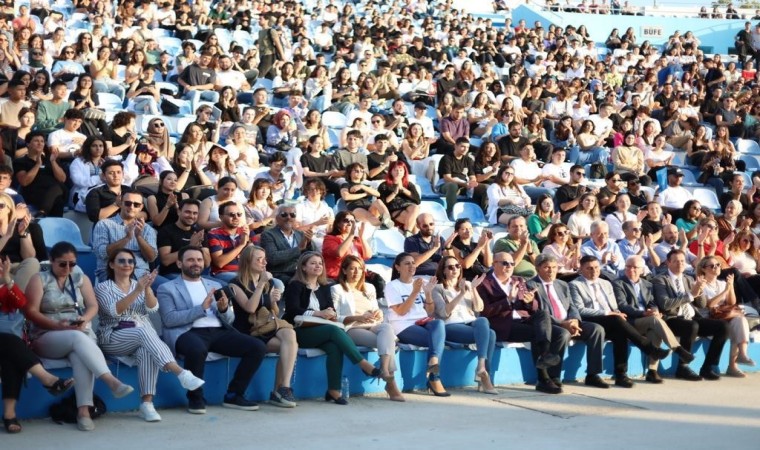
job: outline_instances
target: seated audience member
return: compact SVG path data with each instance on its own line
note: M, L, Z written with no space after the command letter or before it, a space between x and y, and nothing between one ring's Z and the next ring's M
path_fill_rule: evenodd
M201 208L199 214L198 223L203 229L208 230L221 226L222 223L219 214L219 206L229 201L235 201L237 202L241 200L237 182L234 178L228 177L222 177L217 184L216 193L209 196L204 199L201 204Z
M487 211L489 223L506 225L509 220L515 215L519 215L525 217L531 214L533 210L531 203L531 199L525 192L522 187L515 180L515 170L512 166L505 165L500 168L493 183L487 187L488 206Z
M703 210L699 201L693 199L687 201L680 212L680 217L674 222L678 229L684 231L688 240L692 241L696 239L698 231L698 225L699 221L707 216L707 209Z
M476 289L483 303L483 308L479 316L487 318L491 329L495 331L498 341L521 342L531 342L531 353L537 373L538 383L535 390L552 394L562 393L561 389L551 378L556 378L559 383L559 372L549 372L553 366L559 365L569 340L569 334L561 328L552 325L550 315L541 309L534 292L526 289L525 281L519 277L513 276L514 263L511 254L504 252L495 253L493 267Z
M324 271L324 263L320 253L307 251L298 258L295 273L285 289L284 298L286 308L283 318L295 326L297 316L311 316L329 321L337 321L338 318ZM313 326L298 326L295 331L299 346L306 348L318 348L326 352L327 388L324 399L328 402L333 402L339 405L347 405L349 401L341 395L341 378L344 356L361 369L366 376L377 378L381 376L381 369L375 367L364 358L346 332L341 328L328 324L317 324Z
M347 143L346 148L337 151L334 155L335 169L341 172L340 174L335 174L343 177L348 178L347 168L352 164L359 163L364 169L368 171L368 164L367 157L360 147L361 146L362 138L361 131L357 130L352 130L347 133Z
M107 274L107 263L113 252L121 248L125 248L135 253L135 274L138 278L151 271L149 266L156 258L156 232L140 215L143 205L143 196L137 192L125 192L122 196L119 215L98 221L92 232L92 246L97 259L96 276L99 281L105 281ZM156 285L167 281L160 276L155 279Z
M580 183L584 180L586 173L584 167L576 164L570 167L570 181L566 184L559 186L556 191L554 197L554 201L561 215L561 222L568 223L570 216L576 209L580 202L582 194L591 193L595 196L599 191Z
M237 276L237 271L239 263L239 256L243 250L249 243L249 231L243 219L244 213L242 209L237 203L231 201L219 204L219 215L222 226L209 230L206 240L211 258L211 274L219 281L225 284Z
M288 166L287 159L284 153L280 152L276 152L270 157L269 164L269 170L261 172L255 178L268 180L271 184L273 202L280 203L284 200L291 200L294 194L296 187L296 174L292 166Z
M479 183L478 184L473 161L467 154L470 147L470 142L467 137L458 138L453 153L445 155L439 163L438 170L440 177L438 189L441 193L445 195L447 203L447 213L450 217L453 207L457 200L458 195L465 194L473 199L475 203L484 208L487 197L486 192L488 185Z
M7 127L17 128L21 125L18 116L22 108L31 106L30 102L26 100L27 90L27 86L21 79L11 79L6 85L6 90L9 99L0 106L0 125Z
M386 383L385 389L389 396L390 400L403 402L405 399L396 385L394 374L397 368L395 362L396 336L391 325L383 320L383 316L378 304L376 291L370 283L365 283L366 268L362 259L354 255L348 255L342 260L337 278L338 283L332 286L330 290L338 321L352 327L346 331L348 335L357 346L365 346L377 349L380 360L381 377Z
M223 401L223 406L239 410L253 411L258 409L258 404L243 397L250 382L266 355L266 345L255 337L238 332L232 326L235 314L225 291L218 282L200 278L205 263L202 248L187 246L179 251L178 262L182 275L161 285L157 293L163 332L162 337L174 354L184 356L184 368L203 380L206 360L209 352L241 358L229 383ZM202 387L187 392L189 414L206 414L206 405Z
M65 172L59 163L57 150L53 149L46 151L44 135L36 130L27 134L26 138L28 153L24 156L14 161L14 168L16 172L16 180L20 186L19 193L23 196L26 203L37 210L37 215L42 216L62 217L64 208L67 198L64 184L67 178Z
M99 322L98 331L98 343L106 355L131 356L136 359L138 368L138 378L142 402L139 408L139 416L148 422L156 422L162 420L153 403L159 372L163 370L172 373L177 376L183 388L192 391L203 385L204 381L194 376L191 372L180 367L169 349L156 332L148 315L158 309L158 302L150 287L156 275L155 271L144 275L139 279L134 279L135 254L123 248L110 254L108 264L108 280L97 285L95 293L98 303Z
M97 313L98 308L94 290L89 279L76 264L77 251L71 243L59 242L53 246L50 252L51 270L33 275L26 290L27 304L23 313L32 325L30 335L32 341L31 348L39 357L55 359L67 359L72 366L74 376L77 411L77 427L83 431L93 431L95 426L90 414L90 409L93 405L93 389L95 378L102 380L110 389L113 396L119 398L129 395L134 389L118 380L110 371L103 355L96 343L91 323Z
M245 248L240 256L238 276L230 282L230 287L234 295L231 300L235 309L235 318L232 324L239 332L257 337L266 343L267 352L278 352L278 360L274 385L274 389L270 394L269 403L279 407L296 407L296 401L291 387L291 383L298 353L298 345L293 327L281 326L279 315L279 305L284 289L282 282L272 277L266 269L267 260L264 249L252 245ZM263 314L269 319L265 321L260 320ZM271 321L276 322L272 328Z
M389 308L388 320L401 343L427 347L427 359L426 374L428 390L438 397L446 397L450 396L441 382L440 375L440 363L443 353L446 337L446 331L444 321L433 318L434 310L434 301L432 295L432 291L436 284L435 276L426 282L421 278L415 278L416 263L413 255L405 251L396 256L393 265L392 280L387 284L384 295Z
M624 182L619 173L612 171L605 174L605 186L599 189L597 196L598 203L602 213L607 214L614 212L616 209L616 202L618 194L625 193L622 191Z
M552 338L551 353L559 355L561 361L548 370L548 377L540 381L537 390L549 393L561 393L561 385L562 359L564 355L564 349L571 338L577 338L586 342L587 373L585 380L585 385L601 388L610 387L599 375L603 371L602 356L605 337L604 328L597 324L583 321L577 309L571 300L569 284L556 279L557 271L557 260L551 255L540 255L536 260L537 275L529 281L527 285L534 293L534 300L538 303L537 308L550 316L552 327ZM555 333L559 336L554 338Z
M537 199L535 212L527 217L527 227L529 232L530 238L542 248L546 243L548 234L552 224L559 224L561 217L560 213L555 211L554 204L552 196L548 194L544 194Z
M663 214L661 206L657 202L649 201L644 208L647 214L641 221L643 236L651 236L653 242L657 243L661 240L663 226L671 224L672 216L669 214Z
M729 200L724 209L724 214L715 217L718 228L718 235L719 239L724 240L732 233L735 233L744 227L748 229L752 220L742 215L743 209L740 200Z
M161 171L158 180L158 191L147 198L146 207L149 216L154 227L160 230L163 226L175 223L178 219L179 203L188 197L188 193L182 193L177 190L178 176L172 169Z
M591 192L587 192L581 196L575 211L569 217L567 222L568 228L573 238L579 241L585 241L591 236L591 226L594 222L602 220L597 197Z
M402 161L395 161L390 164L385 178L378 189L380 195L379 198L386 206L393 221L401 226L401 230L410 235L416 231L416 220L420 212L420 205L421 201L418 188L408 178L408 166Z
M124 194L133 191L130 186L123 184L123 166L121 161L110 159L103 162L100 168L101 172L100 176L104 183L102 185L92 189L86 194L85 201L86 210L88 217L94 224L100 220L110 218L118 215L121 209L121 200Z
M658 309L653 296L653 288L651 283L642 277L646 267L643 258L637 255L627 257L624 273L612 283L616 301L620 310L639 333L647 337L654 347L658 347L664 342L674 353L678 355L680 364L688 364L694 359L693 355L681 345L679 341L664 321L663 315ZM663 382L662 378L658 373L659 360L649 355L648 360L648 368L645 378L647 382L658 384Z
M167 279L177 278L181 273L177 263L179 250L188 245L201 247L204 242L205 235L203 230L198 227L197 222L200 206L200 202L195 199L185 199L179 203L179 217L177 221L160 228L157 234L157 247L159 258L159 275ZM211 259L208 247L202 247L204 259L204 269L210 265Z
M51 151L55 151L62 159L69 160L73 159L80 151L87 137L78 131L84 119L84 115L82 111L73 108L67 110L63 117L64 120L62 128L49 134L47 139L47 143Z
M37 106L37 113L35 119L36 129L44 132L49 133L60 127L63 123L65 114L70 108L67 98L68 94L66 83L61 80L54 80L50 87L52 95L52 99L40 101Z
M559 223L550 226L546 244L542 250L542 254L550 255L556 259L558 272L557 277L565 281L572 281L577 275L580 264L580 241L573 243L572 237L569 230L566 225Z
M610 239L617 241L624 237L623 229L623 225L626 221L637 220L637 216L630 212L631 204L630 198L627 193L621 193L616 196L614 207L614 211L608 213L605 218L605 222L608 224Z
M469 281L480 275L487 273L492 264L493 257L491 249L493 238L493 233L489 230L483 230L477 241L474 238L474 232L472 224L468 218L461 218L456 221L454 227L454 238L451 243L451 254L458 258L462 265L463 277Z
M394 228L395 225L385 204L380 198L380 193L366 181L366 168L359 163L352 163L346 167L345 173L346 183L341 186L341 197L346 204L347 209L357 216L358 220L362 222L366 222L376 227L383 226L389 229Z
M625 320L625 314L620 311L615 297L612 284L608 281L600 278L601 269L599 261L595 256L587 255L580 259L580 269L581 275L569 284L571 298L576 308L584 321L595 323L603 327L607 338L612 341L614 362L615 384L621 387L630 388L634 386L632 380L627 376L628 364L628 341L632 343L653 359L661 360L668 355L669 351L655 346L634 327Z
M599 261L601 268L601 277L608 281L616 279L624 267L625 261L620 251L618 244L609 238L609 231L608 226L605 222L599 221L594 221L591 226L591 238L581 245L581 256L591 255L596 257Z
M487 275L482 274L475 278L472 283L464 279L462 275L463 270L457 258L453 256L445 256L439 263L435 278L438 282L432 291L432 297L435 304L435 317L444 321L448 341L463 344L476 344L477 364L475 372L478 389L488 394L498 394L491 381L487 365L492 359L495 348L496 334L489 326L489 320L484 317L476 317L476 313L480 313L483 309L483 301L480 297L477 289Z
M754 196L758 191L757 187L753 184L746 193L744 192L745 186L745 179L741 172L735 172L730 176L729 189L725 192L720 194L719 199L720 208L725 212L728 202L732 200L736 200L740 202L743 210L748 210L753 200Z
M103 183L102 172L102 167L106 160L104 157L105 149L105 141L99 137L88 137L82 147L81 154L73 160L69 168L70 177L73 185L71 190L70 203L74 205L74 209L79 212L86 212L86 198L91 189L95 188Z
M504 252L508 252L512 255L516 265L514 271L515 276L528 277L535 276L536 270L534 264L535 259L540 253L537 245L534 241L530 240L525 218L521 216L512 216L507 223L507 236L496 241L493 249L494 253Z
M515 181L526 193L534 204L537 202L538 198L544 195L554 195L554 190L546 187L542 187L543 182L549 178L542 174L542 170L536 160L536 154L532 145L525 145L519 151L520 157L511 161L510 166L515 172Z
M447 249L454 237L454 233L446 243L435 231L435 224L432 214L424 213L418 216L417 223L418 233L414 235L407 237L404 242L404 251L410 254L414 259L415 269L415 275L420 275L433 276L437 269L437 265L443 255L452 249Z
M663 208L667 213L682 208L687 201L692 199L693 197L692 193L685 188L681 186L684 176L683 172L679 169L675 168L676 169L668 169L667 174L668 187L665 189L659 192L655 199Z
M0 193L0 230L3 234L0 238L0 260L5 261L9 264L8 275L13 277L14 282L22 291L26 289L28 282L32 276L40 271L40 262L48 259L41 227L35 220L34 223L28 209L24 203L15 204L11 196L5 193Z
M313 178L305 180L303 190L304 194L299 202L296 204L297 224L298 229L304 231L308 229L312 231L312 242L316 249L321 251L323 240L334 221L334 213L331 207L325 202L326 186L320 179Z
M642 236L642 224L636 220L626 221L623 226L624 237L617 242L622 256L626 260L631 256L638 255L645 261L645 265L643 275L647 277L651 274L652 270L656 268L660 265L660 260L657 254L654 250L654 241L651 236Z
M666 322L675 335L680 337L681 346L690 353L697 336L706 337L711 337L709 346L699 375L691 370L686 362L682 359L675 373L675 377L691 381L699 381L703 379L716 380L720 379L719 372L715 369L719 363L721 353L728 335L728 329L727 322L704 317L698 313L698 308L706 305L704 294L705 282L703 276L696 280L684 273L686 265L686 257L683 251L676 249L668 253L666 261L667 271L653 279L653 294L659 310L663 315Z
M274 278L281 280L286 286L290 279L296 272L296 261L302 253L314 250L311 238L314 233L310 230L301 231L296 229L295 222L296 215L294 206L283 204L276 209L275 226L262 233L260 242L268 257L268 266Z

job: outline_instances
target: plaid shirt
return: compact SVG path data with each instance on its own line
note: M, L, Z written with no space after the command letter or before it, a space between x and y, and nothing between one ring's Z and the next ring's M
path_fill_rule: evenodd
M111 218L101 220L96 223L92 233L92 247L97 256L96 277L99 281L104 281L106 277L107 266L108 262L107 247L111 244L125 237L127 233L122 217L118 215ZM139 244L135 235L124 247L135 253L136 261L134 274L138 278L150 272L149 263L152 261L146 261L140 251ZM157 231L146 223L143 229L142 236L153 249L157 248Z

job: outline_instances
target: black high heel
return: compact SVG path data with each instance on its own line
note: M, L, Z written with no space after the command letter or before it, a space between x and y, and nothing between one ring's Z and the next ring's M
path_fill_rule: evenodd
M444 390L440 391L436 391L436 390L433 386L432 382L436 381L440 381L440 377L436 375L431 373L428 378L427 385L428 391L433 393L434 396L439 397L448 397L452 395Z
M64 393L71 388L74 384L74 380L73 378L65 380L59 378L59 379L55 381L52 385L48 386L44 386L45 388L51 395L56 396L60 395Z
M12 418L7 418L3 417L3 424L5 429L7 433L12 434L16 434L22 432L22 427L20 423L16 417ZM15 426L17 428L11 428Z
M327 402L331 402L331 401L338 405L348 405L348 401L343 397L342 396L337 398L332 397L328 390L325 394L325 401Z
M367 376L376 380L379 382L380 378L381 378L382 372L380 368L374 367L371 372L372 373L368 373L364 372Z

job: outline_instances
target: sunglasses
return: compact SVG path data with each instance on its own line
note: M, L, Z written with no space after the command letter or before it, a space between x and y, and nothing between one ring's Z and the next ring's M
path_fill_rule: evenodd
M382 122L378 120L377 120L373 120L372 123L374 124L378 124Z
M570 233L566 230L562 230L564 231L560 231L556 232L556 235L559 236L564 236Z
M163 128L165 126L164 123L158 122L159 123L154 123L154 126L159 128Z
M67 268L65 267L72 268L74 267L78 264L74 261L61 261L63 262L58 262L57 264L59 268Z
M286 218L290 217L291 218L295 218L296 216L296 214L295 213L291 213L283 212L282 214L281 212L279 216L282 218Z
M448 270L460 269L461 267L461 265L459 264L454 264L450 265L447 265L446 268Z
M141 208L143 205L143 203L142 202L124 201L122 203L124 206L137 208Z
M114 261L118 264L125 265L134 265L135 263L135 259L131 258L118 258Z
M495 261L495 263L497 263L505 267L514 267L515 265L515 263L514 262L506 261Z
M705 265L705 268L713 269L721 267L720 266L720 264L716 263L712 263L714 264L709 264Z
M243 216L245 214L241 213L229 213L226 215L232 218L238 218Z

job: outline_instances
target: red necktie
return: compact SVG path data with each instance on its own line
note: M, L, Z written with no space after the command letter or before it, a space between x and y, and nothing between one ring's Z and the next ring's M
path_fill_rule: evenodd
M560 320L564 320L566 314L563 307L561 306L560 302L556 299L551 290L552 284L548 283L543 285L547 293L548 298L552 309L552 313L554 317Z

